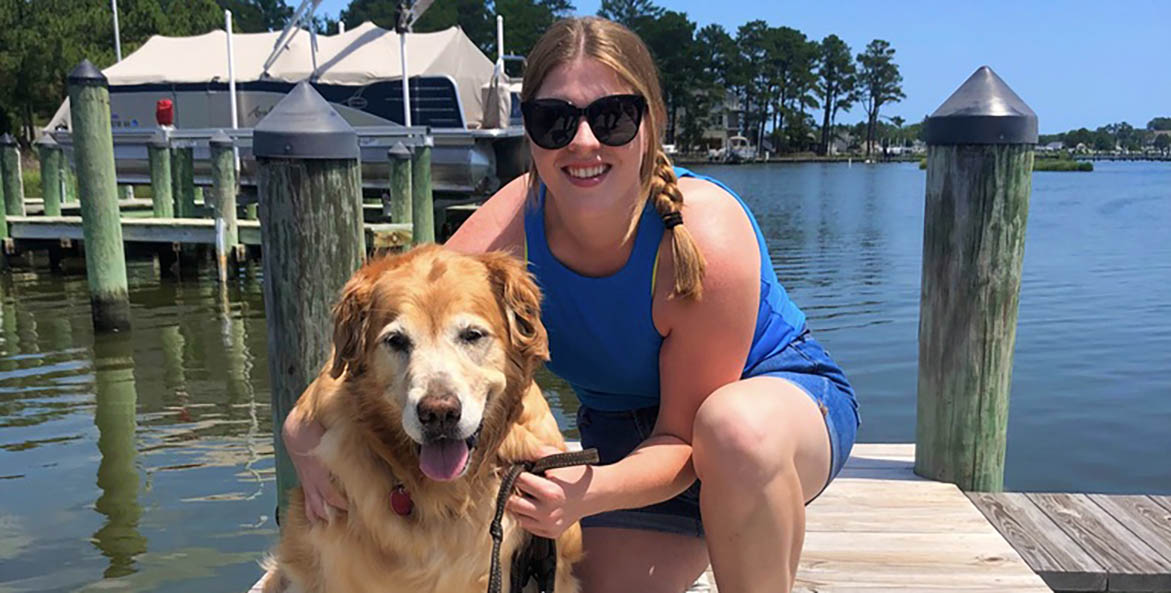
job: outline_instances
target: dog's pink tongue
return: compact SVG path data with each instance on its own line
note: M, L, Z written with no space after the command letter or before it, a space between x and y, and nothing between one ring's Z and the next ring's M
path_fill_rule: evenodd
M420 469L429 478L438 481L450 481L457 477L466 464L468 456L468 448L466 442L462 440L444 439L434 443L423 445L420 452Z

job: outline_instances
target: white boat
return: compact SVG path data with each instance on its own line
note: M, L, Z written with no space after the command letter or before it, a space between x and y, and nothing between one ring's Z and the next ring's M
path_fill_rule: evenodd
M387 150L403 137L403 100L399 34L368 22L337 35L285 35L289 31L230 35L234 65L236 119L233 123L229 75L229 36L223 29L192 37L153 36L135 52L103 71L109 82L118 176L121 183L145 183L150 180L145 142L158 131L155 103L164 98L173 102L175 135L195 144L197 183L208 183L206 142L199 142L221 128L247 138L252 127L297 83L306 79L358 131L362 152L363 184L370 189L387 187ZM510 79L457 27L438 32L406 34L412 127L428 126L434 138L432 181L435 191L483 195L523 171L524 159L518 81ZM45 128L61 143L70 145L68 99ZM251 184L250 151L243 149L241 183Z

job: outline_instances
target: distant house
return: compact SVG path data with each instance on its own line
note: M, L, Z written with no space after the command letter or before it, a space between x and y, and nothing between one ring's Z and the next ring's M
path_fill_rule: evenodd
M738 134L743 114L743 110L736 95L724 90L722 100L717 100L712 107L709 116L710 125L703 133L704 148L710 149L714 148L718 149L727 146L729 138Z
M719 89L713 92L722 93L721 97L714 102L706 116L706 126L701 137L700 146L677 146L677 150L681 152L719 150L727 147L729 138L739 134L743 112L737 97L733 94L723 89ZM689 117L686 108L680 107L676 114L677 126L682 127L684 121ZM699 93L706 92L698 89L692 92Z
M1064 143L1060 141L1054 141L1056 142L1051 142L1044 145L1038 146L1036 150L1040 152L1058 152L1064 150Z
M833 136L830 141L828 149L830 155L838 155L847 153L852 145L856 145L856 141L851 133L844 131L838 131Z

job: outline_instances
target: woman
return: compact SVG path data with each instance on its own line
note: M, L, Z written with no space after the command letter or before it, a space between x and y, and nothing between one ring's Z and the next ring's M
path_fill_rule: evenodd
M805 329L805 318L778 283L758 227L740 198L719 183L672 167L660 144L666 114L652 57L638 37L620 25L594 17L559 21L536 43L526 67L521 104L533 163L530 172L500 190L448 240L447 247L471 253L503 249L527 260L545 294L542 316L550 336L551 369L572 384L581 401L578 422L584 446L600 449L602 465L551 470L545 478L523 473L508 506L528 531L551 538L580 518L586 552L580 574L585 592L679 592L687 588L711 562L721 592L791 590L804 537L804 505L820 493L848 457L858 425L855 397L843 374ZM322 514L324 501L343 506L311 458L293 455L313 514ZM284 435L293 451L308 451L320 436L320 428L290 416Z

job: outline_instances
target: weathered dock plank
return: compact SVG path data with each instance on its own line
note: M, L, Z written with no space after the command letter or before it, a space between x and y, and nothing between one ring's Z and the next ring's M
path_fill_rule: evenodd
M1106 570L1106 591L1129 591L1138 592L1171 590L1171 560L1162 557L1126 527L1083 494L1057 493L1027 493L1026 497L1040 508L1059 527Z
M983 514L1023 557L1028 564L1053 590L1066 591L1106 591L1106 570L1063 531L1039 508L1022 493L968 493L969 498Z
M1171 511L1158 504L1154 497L1142 495L1114 495L1090 494L1089 498L1121 524L1125 526L1146 544L1152 548L1165 560L1171 560Z

